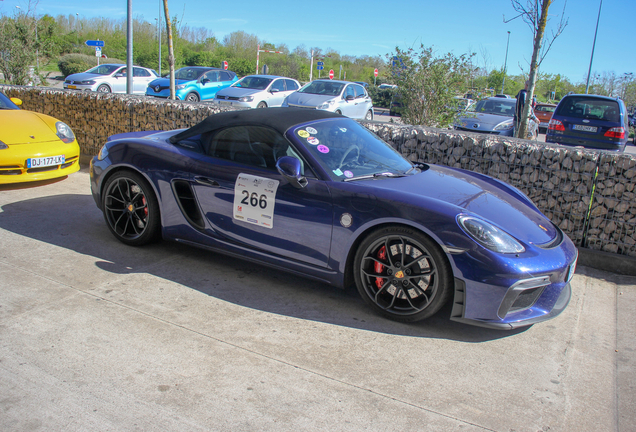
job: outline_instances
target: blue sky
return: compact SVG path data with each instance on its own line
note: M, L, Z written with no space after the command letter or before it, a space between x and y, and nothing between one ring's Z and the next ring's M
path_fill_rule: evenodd
M508 73L514 75L527 71L532 52L532 35L528 26L520 18L504 23L517 15L509 0L450 0L446 1L408 0L379 1L323 0L308 6L294 0L252 1L169 0L170 13L179 17L186 26L208 28L219 41L227 34L241 30L275 44L286 44L291 50L300 45L336 50L342 55L385 55L398 46L403 49L431 45L439 55L451 52L457 55L469 52L476 52L474 63L491 69L503 67L506 52L507 32L511 31L507 67ZM570 20L562 35L557 38L541 67L542 72L567 76L573 83L586 82L600 0L568 0L564 15ZM636 73L636 42L633 30L636 19L636 0L603 0L592 73L614 72L620 76L627 72ZM82 18L102 17L126 19L127 0L117 0L108 2L80 0L40 0L37 5L37 15L78 15ZM133 16L153 23L161 10L162 0L133 0ZM547 32L555 28L563 12L564 0L553 0ZM23 9L28 6L28 0L0 0L0 14L12 15L17 4Z

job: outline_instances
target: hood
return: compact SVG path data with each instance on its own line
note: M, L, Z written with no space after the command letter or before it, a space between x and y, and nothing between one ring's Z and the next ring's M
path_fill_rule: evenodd
M80 73L72 74L66 77L65 80L68 81L74 81L95 80L107 78L108 78L112 75L102 75L83 72L85 73Z
M478 216L498 226L514 237L522 241L541 245L549 242L557 236L557 228L516 189L495 179L471 172L439 166L431 165L429 169L417 175L379 180L364 180L360 182L370 182L369 187L390 189L390 194L396 199L406 202L413 202L419 197L446 203L456 207L458 212ZM408 195L397 198L402 194Z
M153 87L157 85L159 85L162 87L169 87L170 85L170 79L168 78L158 78L151 81L148 85L149 87ZM196 82L196 80L189 80L175 79L175 86L181 84L192 82Z
M266 91L264 90L254 89L235 87L227 87L217 92L217 95L221 96L236 97L241 97L253 95L259 93Z
M24 110L0 110L0 124L11 125L11 128L0 128L0 140L8 145L24 144L60 141L54 129L48 125L46 120L48 116ZM51 118L54 124L56 120Z
M457 121L458 125L464 128L470 129L487 130L491 130L499 124L513 119L512 117L492 114L477 113L473 116L462 115ZM479 127L474 127L475 123L479 125Z
M317 107L330 100L338 98L340 96L326 95L321 95L306 93L295 92L288 96L287 101L288 104L309 107Z

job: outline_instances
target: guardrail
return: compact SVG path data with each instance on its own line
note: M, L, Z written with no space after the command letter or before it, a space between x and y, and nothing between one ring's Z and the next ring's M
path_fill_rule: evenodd
M512 138L414 126L405 126L371 122L361 122L411 160L445 165L485 173L515 186L531 198L540 210L565 232L578 246L627 256L636 257L636 159L631 155L565 147ZM11 86L0 86L0 90L9 96L23 99L23 108L53 116L69 124L77 136L83 154L95 155L108 136L113 134L139 130L164 130L189 127L211 114L226 110L212 104L162 100L140 96L103 94L42 88Z

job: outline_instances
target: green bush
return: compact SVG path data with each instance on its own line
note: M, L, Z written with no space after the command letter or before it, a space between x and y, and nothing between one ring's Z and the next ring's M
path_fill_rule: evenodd
M97 65L97 57L84 54L79 54L75 53L73 54L68 54L61 57L58 62L58 67L60 71L65 77L71 74L83 72ZM104 59L99 63L112 63L123 64L126 62L116 59Z

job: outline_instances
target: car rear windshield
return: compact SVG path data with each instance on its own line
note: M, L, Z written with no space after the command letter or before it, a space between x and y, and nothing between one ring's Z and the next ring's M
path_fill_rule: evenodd
M338 96L342 91L344 84L342 83L337 83L326 81L314 81L299 90L300 93L306 93L322 95L329 96Z
M571 96L564 99L559 105L555 113L555 115L577 118L609 121L616 123L620 121L620 111L618 102L613 100L600 99L583 96Z
M554 112L556 107L555 106L537 105L534 110L536 111L534 112Z

